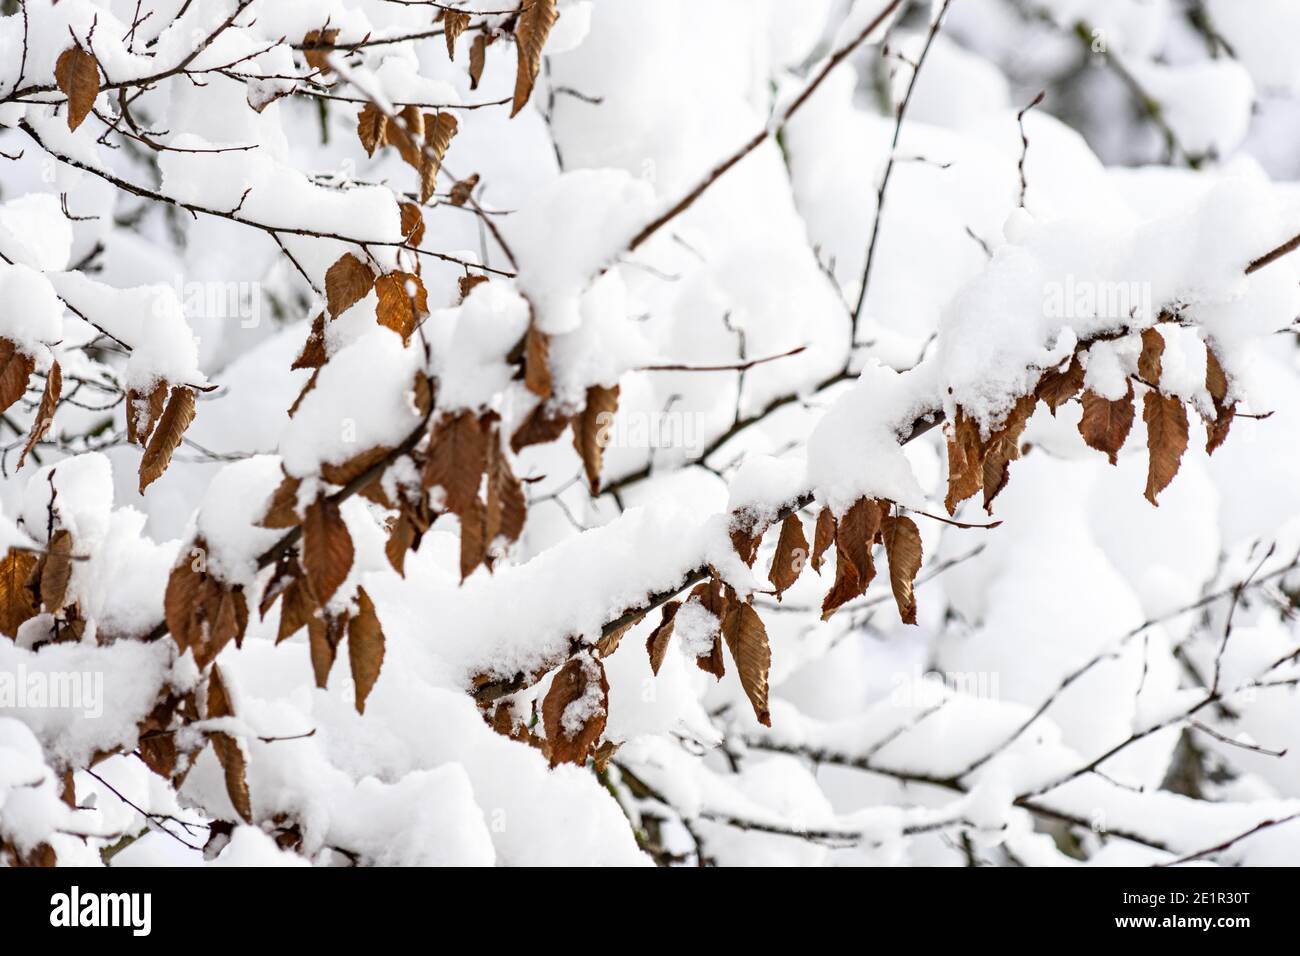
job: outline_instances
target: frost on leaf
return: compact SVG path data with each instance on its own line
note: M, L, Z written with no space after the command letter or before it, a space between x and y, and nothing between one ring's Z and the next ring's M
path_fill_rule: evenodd
M1109 400L1089 390L1085 390L1082 396L1083 413L1078 427L1082 437L1090 447L1106 453L1112 465L1116 464L1118 453L1125 441L1131 428L1135 415L1133 387L1130 382L1126 395L1119 400Z
M520 16L514 32L518 55L518 65L511 112L512 117L518 114L530 97L537 77L540 72L543 48L552 27L558 18L557 0L529 0Z
M141 460L139 475L139 490L142 494L147 486L161 477L171 462L172 454L181 443L185 432L195 417L195 403L194 392L186 386L177 386L170 389L170 396L156 428L150 437Z
M909 517L885 515L881 523L881 535L889 566L891 585L902 621L907 624L916 624L916 601L913 588L915 579L922 562L922 543L918 528Z
M601 662L593 656L585 655L569 660L555 675L542 706L542 716L551 768L565 762L584 765L604 730L607 718L609 686Z
M573 420L573 434L574 446L582 461L592 495L599 494L600 486L600 475L604 448L607 443L609 429L618 406L619 390L618 384L610 388L598 385L588 387L585 407Z
M67 124L70 131L75 131L91 111L100 89L98 62L92 54L77 45L66 49L58 58L55 68L55 77L58 87L68 98Z
M756 719L765 726L771 725L768 703L768 679L771 657L766 630L759 616L750 603L734 602L723 621L722 633L739 673L740 682L754 710Z
M247 780L247 759L238 741L232 736L224 732L212 732L210 736L214 751L223 770L227 793L237 813L247 824L252 822L251 800ZM206 718L211 720L235 716L219 667L213 667L209 676L206 706Z
M1188 420L1185 407L1179 398L1165 395L1155 391L1148 391L1144 398L1143 420L1147 427L1149 459L1145 496L1153 505L1157 505L1157 496L1172 480L1178 471L1182 456L1188 444Z

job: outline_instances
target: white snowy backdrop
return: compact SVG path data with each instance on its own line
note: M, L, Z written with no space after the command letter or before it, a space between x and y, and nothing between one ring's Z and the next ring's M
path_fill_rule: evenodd
M1300 7L1289 0L523 0L3 0L0 4L0 545L0 863L77 865L326 864L1045 865L1290 864L1300 852L1300 629L1300 354L1294 329L1300 304ZM95 699L55 699L77 677Z

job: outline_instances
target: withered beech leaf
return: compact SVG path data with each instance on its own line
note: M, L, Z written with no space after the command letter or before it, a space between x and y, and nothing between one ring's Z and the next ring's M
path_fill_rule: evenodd
M195 417L195 400L193 390L184 386L172 387L166 407L142 455L139 473L139 490L142 494L147 486L163 475L169 465L174 451L181 443L184 433Z
M945 506L950 515L955 513L957 505L975 495L983 485L983 449L979 424L958 408L952 425L946 429L948 466L948 491L945 501Z
M476 501L481 480L487 465L489 435L482 427L476 415L470 411L462 411L456 414L446 413L435 425L423 476L423 485L427 490L440 485L445 491L445 509L459 515L464 513L472 500Z
M421 144L424 138L424 115L417 107L408 105L388 121L385 127L385 144L394 146L403 160L414 169L420 170L423 156Z
M722 625L723 636L739 673L741 684L753 708L757 720L766 727L771 725L768 700L768 679L771 657L767 634L761 618L750 604L734 601Z
M824 506L818 514L814 532L814 541L811 561L814 571L820 574L824 553L834 542L836 531L836 523L834 515L831 509Z
M458 122L454 114L446 112L424 114L424 131L426 148L422 152L419 168L421 179L420 202L428 202L435 190L437 175L450 143L458 130Z
M75 131L91 111L100 90L99 68L96 58L77 44L64 51L59 57L55 66L55 79L60 90L68 97L67 125L70 131Z
M752 567L757 555L766 526L757 526L747 517L735 516L730 531L730 537L734 550L746 565Z
M487 557L486 510L478 497L473 497L458 515L460 522L460 569L462 582L470 576Z
M345 253L326 271L325 284L327 304L331 317L336 318L367 295L375 284L375 277L371 267L351 253Z
M325 348L324 332L325 328L325 312L320 312L314 318L306 340L300 353L290 367L292 371L307 368L318 369L328 361L328 355Z
M385 653L384 635L373 604L364 588L357 588L358 612L348 621L348 643L349 657L355 688L355 703L358 713L364 713L365 703L380 673Z
M0 562L0 633L13 638L22 624L38 613L36 598L29 584L37 564L37 556L31 552L11 549Z
M864 497L855 502L837 522L836 541L838 553L847 556L854 566L860 580L868 585L874 574L871 550L880 527L883 509L877 501Z
M1224 369L1213 348L1207 342L1206 347L1206 373L1205 384L1211 398L1215 412L1214 419L1205 418L1207 433L1206 452L1210 455L1225 441L1235 415L1236 403L1227 401L1228 383Z
M1227 377L1222 365L1214 349L1207 342L1206 347L1206 371L1205 386L1216 406L1221 405L1226 399L1228 387Z
M455 45L458 38L470 24L470 14L464 11L444 10L443 14L444 32L449 58L455 60Z
M347 631L348 613L343 613L326 617L314 616L308 622L309 651L317 688L324 689L328 686L328 677L337 655L337 649Z
M547 402L538 402L511 437L511 450L517 453L532 445L548 443L559 438L570 423L569 417L549 410Z
M1091 447L1107 454L1111 465L1117 464L1117 457L1131 429L1135 415L1133 386L1129 383L1126 395L1119 400L1109 400L1089 390L1084 391L1082 397L1083 412L1078 428L1085 442Z
M387 117L385 113L372 103L366 103L361 110L358 117L357 131L359 140L368 154L373 156L375 149L385 144L386 139Z
M25 394L29 378L35 370L35 363L32 358L21 352L11 340L0 337L0 412L5 411Z
M651 632L647 638L646 647L652 672L656 677L665 657L672 635L675 616L682 603L681 601L669 601L661 607L661 619L659 623Z
M462 303L477 285L490 281L486 275L478 274L468 274L461 276L458 280L458 289L460 300Z
M541 66L543 47L551 29L557 18L557 0L529 0L518 20L514 33L518 55L518 63L511 117L518 114L530 97Z
M477 90L485 64L486 48L495 40L495 36L480 32L471 43L469 74L470 78L470 90Z
M731 603L720 582L715 576L693 588L687 602L693 600L698 602L719 621L710 652L696 657L696 663L699 668L721 680L725 673L725 668L722 651L721 623L724 619Z
M1046 405L1053 416L1059 407L1075 397L1084 385L1085 371L1078 355L1075 354L1065 369L1049 369L1041 377L1035 393L1038 399Z
M62 377L60 364L54 360L47 376L43 393L26 442L19 457L17 467L21 469L27 456L51 427L54 413L61 396Z
M522 485L514 474L507 457L500 447L497 435L493 433L489 439L489 454L486 509L484 534L486 543L490 545L499 536L510 542L518 540L525 523L527 507Z
M609 388L594 384L587 389L586 406L573 420L573 434L574 446L582 461L592 495L599 494L601 469L603 453L618 405L619 385Z
M891 585L902 621L907 624L916 624L916 601L913 588L915 579L922 562L922 544L919 531L912 519L904 516L885 515L882 519L881 530L883 542L889 565Z
M323 496L307 508L303 522L302 562L313 591L321 604L327 603L349 574L354 558L354 548L350 534L340 512L338 502Z
M301 484L300 479L286 475L272 494L265 514L260 523L261 527L271 529L287 529L299 525L299 519L296 511L298 494Z
M325 463L321 464L321 476L325 481L342 486L348 485L381 462L390 454L391 450L385 446L376 446L360 453L339 464Z
M1138 373L1142 380L1153 387L1159 387L1162 371L1162 358L1165 347L1165 339L1159 330L1155 328L1148 328L1141 333L1141 340L1142 346L1138 361Z
M212 732L210 738L217 758L223 770L227 793L236 811L245 822L252 823L251 799L247 781L247 761L242 749L234 737L224 732ZM216 719L235 716L233 711L220 669L214 665L209 675L206 714L207 719Z
M281 602L281 610L276 642L277 644L291 637L304 627L311 624L319 605L306 578L300 574L285 588Z
M134 390L128 390L125 401L127 433L128 442L141 445L145 445L162 415L168 395L168 386L164 383L160 383L146 396Z
M530 322L526 333L525 350L525 386L535 395L544 400L551 397L553 388L549 360L549 336L536 327L535 322Z
M241 587L229 587L205 570L199 570L208 546L202 538L196 538L188 551L182 550L180 563L171 570L164 598L164 612L169 631L181 652L190 650L198 667L205 668L231 640L240 640L248 625L247 603Z
M40 568L40 597L46 611L54 613L62 609L68 601L68 588L71 580L73 540L70 532L65 529L59 529L50 540Z
M304 56L309 66L327 76L331 72L328 63L328 56L331 51L340 31L335 29L309 31L303 38Z
M401 336L404 344L408 342L420 319L429 313L426 290L419 276L404 272L392 272L379 277L374 284L378 299L376 310L376 317L379 324L393 330Z
M555 674L542 706L542 718L552 767L567 762L583 766L604 730L607 718L609 688L602 663L591 654L572 658Z
M1143 420L1147 427L1149 459L1145 496L1153 505L1157 505L1157 496L1172 480L1179 469L1181 458L1188 444L1188 420L1185 407L1180 399L1151 390L1144 397Z
M1006 485L1009 474L1009 464L1020 457L1020 438L1036 403L1035 396L1029 395L1019 399L1001 427L991 435L983 450L982 479L984 507L987 513L992 514L992 502Z
M785 590L792 586L798 578L808 558L808 543L804 533L802 523L797 514L793 513L784 518L780 531L768 578L775 589L778 601Z
M471 199L473 191L477 186L480 180L480 173L475 173L464 180L457 181L450 190L449 201L456 206L463 206Z
M401 233L410 247L419 247L424 236L425 226L422 210L417 204L410 202L403 202L399 207Z

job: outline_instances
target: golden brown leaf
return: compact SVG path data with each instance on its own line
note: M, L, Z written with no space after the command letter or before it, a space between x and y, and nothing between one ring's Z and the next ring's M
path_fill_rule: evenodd
M384 446L376 446L360 453L340 464L326 463L321 464L321 477L327 482L342 486L348 485L382 462L391 453L391 449Z
M447 112L429 113L424 115L425 148L422 153L419 169L421 178L420 202L427 202L433 195L436 185L436 177L451 141L458 130L458 122L454 114Z
M344 613L326 618L315 616L308 621L309 650L316 686L324 690L328 684L328 678L337 655L337 650L346 632L348 621L348 614Z
M271 496L266 513L260 523L263 528L280 530L295 527L300 523L296 510L297 498L301 484L300 479L286 475Z
M489 438L489 452L486 511L484 537L488 546L499 536L510 542L518 540L525 523L527 507L522 485L514 474L495 434Z
M28 437L18 461L17 467L21 469L28 454L36 444L48 431L52 424L54 413L60 399L62 379L60 364L54 361L48 374L39 407L33 420Z
M424 128L425 116L416 106L406 106L396 116L396 121L390 119L385 128L386 144L394 146L403 160L418 172L421 167L423 152L421 148L425 133Z
M723 623L722 633L739 673L741 684L754 710L757 721L766 726L771 726L768 699L768 679L771 657L767 634L761 618L749 603L734 602Z
M1085 390L1082 397L1083 413L1078 427L1082 437L1090 447L1106 453L1112 466L1117 463L1117 456L1129 433L1135 416L1133 387L1130 382L1126 395L1118 400L1108 400L1090 390Z
M336 318L367 295L375 284L375 277L371 268L352 253L345 253L326 272L325 285L328 308L331 316Z
M386 114L372 103L366 103L359 114L357 128L358 138L368 154L373 156L375 149L384 144L386 140L387 120Z
M992 502L1005 486L1009 476L1009 464L1020 457L1020 438L1036 403L1035 396L1029 395L1019 399L1004 423L984 444L982 470L983 504L987 513L992 513Z
M358 588L358 613L348 621L348 642L349 656L355 688L355 703L358 713L364 713L365 703L380 673L385 653L384 636L372 602L363 588Z
M1138 362L1138 373L1144 382L1158 388L1162 373L1162 358L1165 347L1165 339L1157 328L1148 328L1142 332L1141 337L1142 346Z
M874 566L870 552L880 528L883 509L877 501L864 497L853 504L837 522L836 538L837 556L845 556L851 561L864 588L874 576Z
M808 543L803 531L802 523L797 515L793 513L785 518L782 524L768 577L775 590L778 601L785 590L792 586L798 578L808 558Z
M399 205L401 233L410 247L419 247L424 236L425 226L422 210L416 203L406 202Z
M1221 363L1213 348L1206 344L1206 372L1205 385L1213 401L1217 407L1223 404L1226 398L1228 389L1228 383L1226 375Z
M511 449L517 453L529 446L551 442L559 438L570 423L570 419L564 415L548 411L548 402L538 402L511 437Z
M171 388L169 400L156 428L150 438L141 459L139 474L139 490L142 494L147 486L162 476L170 463L173 452L181 443L184 433L195 417L195 400L193 391L184 385Z
M582 461L592 495L600 494L600 475L603 453L618 405L619 385L608 388L598 385L588 387L585 408L573 420L573 434L574 446Z
M228 642L241 640L248 623L247 605L241 587L228 587L212 575L195 567L194 551L202 555L208 546L200 537L194 541L190 552L182 554L181 562L172 569L165 594L164 605L165 619L170 633L181 651L192 650L196 665L202 669L217 657Z
M566 762L584 765L604 730L607 718L609 688L603 665L593 656L584 656L571 659L555 674L542 706L542 718L550 754L550 767ZM566 712L573 703L588 701L588 687L594 683L598 686L596 706L565 719Z
M489 436L473 412L463 411L457 414L446 414L438 422L434 429L428 457L423 474L423 485L427 490L440 485L445 490L445 509L461 516L477 498L480 483L487 466Z
M347 577L354 559L354 550L352 540L337 503L327 497L322 497L307 508L303 522L302 562L313 591L322 605L327 603Z
M450 192L449 199L454 206L463 206L471 199L473 191L480 181L480 176L477 172L466 179L455 182Z
M473 289L481 283L485 283L489 281L487 276L479 274L468 274L458 278L458 289L461 303L463 302Z
M314 317L308 336L300 353L290 367L292 371L308 368L318 369L328 361L324 337L325 313L321 312Z
M647 639L646 646L652 672L656 677L664 660L673 630L675 616L682 603L681 601L670 601L662 606L660 623L652 630Z
M729 610L731 601L717 578L711 578L693 589L687 600L696 600L719 621L718 631L714 636L714 641L710 652L695 658L699 668L721 680L725 673L725 668L722 651L721 623L725 618Z
M323 76L331 72L328 62L329 53L333 50L333 45L340 31L335 29L309 31L303 38L304 56L309 66L316 70L320 71Z
M46 611L52 613L59 612L68 602L67 590L71 581L73 541L70 532L65 529L61 529L53 534L48 544L46 553L40 563L39 577L40 585L40 597Z
M14 639L21 624L39 613L35 595L29 584L38 561L37 556L31 552L11 549L0 562L0 633Z
M29 378L35 369L34 361L19 350L13 342L4 338L0 338L0 412L5 411L25 394Z
M69 48L60 55L55 65L55 79L60 90L67 96L68 102L67 124L70 131L75 131L91 111L100 90L99 68L95 57L78 45Z
M812 557L812 565L815 571L820 574L823 556L830 545L834 543L836 531L836 522L831 508L823 507L818 516L815 527Z
M449 58L454 61L456 40L470 24L471 17L469 13L462 11L445 10L443 14L444 32Z
M1035 391L1037 398L1045 403L1053 416L1059 407L1075 397L1083 387L1085 372L1077 353L1065 369L1050 369L1044 372Z
M385 554L390 564L398 574L404 576L404 563L406 554L415 547L417 535L416 529L404 509L392 523L385 546Z
M557 0L529 0L518 20L514 33L518 55L518 63L511 118L519 113L530 97L541 66L543 47L551 29L558 18Z
M907 624L916 624L916 601L913 588L915 579L922 562L922 543L918 528L910 518L890 515L885 515L882 520L881 531L889 566L891 584L902 621Z
M252 823L251 801L247 781L247 765L245 756L237 740L225 732L214 732L210 734L216 756L223 770L227 792L236 811L245 822ZM219 667L214 666L209 676L206 715L209 720L235 716Z
M319 605L306 578L299 574L284 590L281 604L280 617L276 642L277 644L291 637L305 626L309 626L314 618Z
M978 423L966 415L962 409L958 408L952 425L947 430L947 443L949 484L945 505L950 515L955 513L957 505L976 494L981 488L983 481L983 450Z
M460 520L460 569L462 582L470 576L487 557L487 547L489 542L486 535L486 510L478 497L470 499L466 508L457 514Z
M486 48L495 40L495 36L490 36L484 33L479 33L474 39L471 46L469 74L470 78L470 90L477 90L485 64Z
M529 391L543 400L551 398L553 386L549 362L549 336L536 327L535 321L529 323L525 340L525 384Z
M429 312L425 288L419 276L404 272L392 272L379 277L375 284L378 299L376 314L378 323L398 333L402 338L404 344L408 342L420 319Z
M1157 505L1157 496L1172 480L1179 468L1182 456L1188 444L1188 421L1185 407L1180 399L1151 390L1144 397L1143 419L1147 426L1149 457L1149 465L1145 496L1153 505Z
M737 554L746 565L752 567L756 557L766 527L755 527L750 519L740 516L734 516L729 535L733 548Z

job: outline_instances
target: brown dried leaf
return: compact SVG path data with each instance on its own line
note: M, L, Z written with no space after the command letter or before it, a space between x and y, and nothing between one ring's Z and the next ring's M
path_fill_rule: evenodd
M356 256L350 253L345 253L326 271L325 282L327 304L331 317L336 318L367 295L375 284L375 277L371 268Z
M1050 369L1043 374L1035 391L1037 398L1045 403L1053 416L1059 407L1075 397L1083 387L1085 372L1077 353L1072 358L1065 370Z
M168 391L166 383L160 383L146 397L134 390L128 390L125 401L126 413L127 438L130 443L144 445L152 433L165 408Z
M1143 419L1147 426L1149 457L1149 465L1145 496L1153 505L1158 505L1156 497L1172 480L1179 468L1182 456L1188 444L1188 420L1185 407L1180 399L1151 390L1144 397Z
M425 234L425 225L422 210L416 203L406 202L399 205L401 232L408 245L418 248Z
M771 657L766 630L760 617L749 603L734 603L723 623L722 633L739 672L741 684L754 710L757 721L766 726L771 726L768 699L768 679Z
M424 114L424 131L426 147L423 151L419 168L421 179L420 202L427 202L435 192L437 174L441 167L447 148L458 130L458 122L454 114L446 112Z
M725 673L725 667L722 652L721 622L725 619L731 603L718 578L711 578L693 589L687 600L696 600L719 621L718 630L714 637L714 642L710 652L695 659L699 668L721 680Z
M1227 377L1221 363L1212 347L1207 342L1206 349L1206 372L1205 385L1213 401L1217 407L1223 404L1227 396L1228 386Z
M871 553L876 536L880 529L883 509L877 501L866 497L855 502L838 521L836 535L837 557L844 556L850 560L864 589L874 576L875 571Z
M309 651L317 687L323 689L327 687L329 674L336 658L338 647L346 633L348 614L344 613L326 618L314 617L308 622Z
M404 345L408 342L420 319L429 312L425 288L419 276L404 272L394 272L383 275L376 280L375 287L378 297L376 313L378 323L398 333L402 338Z
M495 35L490 35L480 32L474 39L471 46L469 74L470 78L470 90L477 90L485 64L486 48L495 41Z
M775 590L778 601L785 590L792 586L798 578L808 558L808 543L803 531L802 523L797 515L793 513L785 518L782 524L768 577Z
M398 574L404 576L404 563L406 554L416 546L417 534L415 527L404 509L392 523L385 546L385 552L390 564Z
M834 543L836 532L836 522L831 508L823 507L818 516L815 527L812 560L813 570L820 574L824 553Z
M889 565L891 585L902 621L907 624L916 624L916 602L913 588L915 579L922 562L922 543L918 528L910 518L890 515L885 515L882 520L881 531Z
M53 416L61 395L62 374L59 363L54 361L47 376L39 407L33 420L28 437L18 461L17 468L21 469L27 456L36 444L48 431L53 421Z
M543 400L549 399L552 395L553 385L549 362L549 336L537 328L535 322L530 322L525 339L525 384L528 390Z
M598 385L588 387L585 408L573 419L573 432L574 446L582 460L592 495L600 494L600 474L604 448L608 438L608 433L618 406L619 385L608 388Z
M945 505L950 515L955 513L957 505L976 494L981 488L983 481L983 451L979 426L958 407L952 426L947 431L947 441L949 484Z
M449 198L451 203L456 206L463 206L470 200L473 191L480 181L480 176L477 172L466 179L458 181L452 187Z
M458 278L458 289L461 303L463 302L473 289L480 284L489 281L487 275L475 274L468 274Z
M373 156L375 149L385 144L386 140L387 120L386 114L372 103L367 103L362 109L358 117L357 133L360 141L369 156Z
M1154 387L1159 387L1162 371L1162 358L1165 347L1165 339L1159 330L1155 328L1148 328L1142 332L1141 337L1142 347L1138 362L1138 373L1143 381Z
M543 47L552 27L558 18L557 0L530 0L520 16L514 32L518 55L518 63L511 117L518 114L530 97L541 66Z
M286 475L273 493L265 515L259 524L263 528L279 530L295 527L300 523L296 510L297 501L301 480Z
M461 516L477 500L480 482L487 466L489 433L482 428L477 416L468 410L455 414L445 414L435 426L423 475L423 485L427 490L439 485L445 490L445 509Z
M550 753L550 767L566 762L584 765L605 727L608 710L608 684L602 663L591 655L569 660L555 675L542 705L542 718ZM580 707L588 701L588 688L594 683L597 689L595 705L565 721L566 710L577 701ZM576 731L572 726L580 721Z
M1117 464L1117 456L1131 429L1135 415L1133 386L1129 383L1126 395L1118 400L1108 400L1090 390L1084 390L1082 397L1083 413L1078 428L1085 442L1091 447L1107 454L1111 465Z
M67 591L71 580L73 543L71 533L65 529L59 529L48 543L46 554L40 564L39 579L40 597L46 611L54 614L62 609L68 601Z
M227 792L236 811L245 822L252 823L251 801L247 780L247 761L242 749L235 737L223 732L213 732L211 736L214 752L223 769ZM209 678L206 716L210 720L234 715L219 667L213 667Z
M511 448L516 454L529 446L551 442L559 438L571 422L568 416L548 411L547 402L538 402L513 435L511 439Z
M474 496L463 511L458 513L460 521L460 569L462 582L470 576L487 557L487 547L489 542L486 535L486 511L481 501Z
M25 354L21 352L13 342L5 338L0 338L0 412L5 411L25 394L29 378L35 369L35 362Z
M328 64L328 56L331 51L340 31L335 28L325 30L314 30L306 34L303 39L304 55L307 63L315 70L320 71L322 76L328 75L331 71Z
M96 58L77 45L66 49L58 58L55 68L55 79L60 90L68 97L67 123L70 131L75 131L92 110L100 89L99 67Z
M527 510L526 500L521 483L514 474L507 458L501 448L495 434L489 438L489 453L486 512L485 517L485 541L489 545L499 536L510 542L517 541L524 527Z
M37 556L30 552L12 549L0 561L0 633L14 639L21 624L38 614L36 596L29 584L38 561Z
M1212 421L1208 419L1206 421L1207 435L1206 450L1207 454L1211 454L1221 446L1226 439L1235 416L1236 404L1227 405L1220 409L1217 418Z
M349 656L355 688L355 703L358 713L363 714L366 701L380 673L385 653L384 636L372 602L363 588L358 588L358 613L348 621L348 642Z
M424 138L424 116L416 106L406 106L396 116L397 123L390 119L385 128L385 144L394 146L403 160L419 172L423 158L423 152L420 145Z
M170 389L170 398L156 428L150 438L141 459L139 475L139 490L142 494L147 486L163 475L170 463L173 452L181 443L184 433L195 417L195 403L194 392L186 386L177 386Z
M324 338L325 312L317 313L313 320L310 331L302 349L290 368L294 370L309 368L318 369L328 361Z
M384 446L377 446L359 453L341 464L323 463L321 467L321 477L327 482L345 487L387 458L392 450Z
M327 497L322 497L307 508L303 522L302 562L313 591L322 605L327 603L347 577L354 559L354 550L352 540L337 503Z
M733 547L737 554L746 565L752 567L757 555L760 544L766 527L755 527L747 517L734 516L730 536Z
M1005 486L1009 475L1009 463L1020 457L1020 438L1036 403L1035 396L1029 395L1019 399L1001 428L991 435L989 441L984 444L982 470L983 504L987 513L992 514L992 502Z
M660 623L652 630L647 639L646 647L652 672L656 677L665 657L673 630L675 616L682 603L681 601L670 601L662 606Z
M170 573L164 601L165 619L170 633L181 651L192 650L196 665L202 669L214 660L230 640L241 641L248 624L247 603L241 587L229 588L209 573L196 569L192 553L184 553L181 562ZM192 550L203 554L208 546L200 537L193 542Z
M454 61L456 40L470 24L471 17L469 13L461 11L444 10L443 14L444 32L449 58Z
M315 617L319 605L306 578L299 575L285 588L281 602L281 610L276 642L277 644L291 637L305 626L309 626Z

